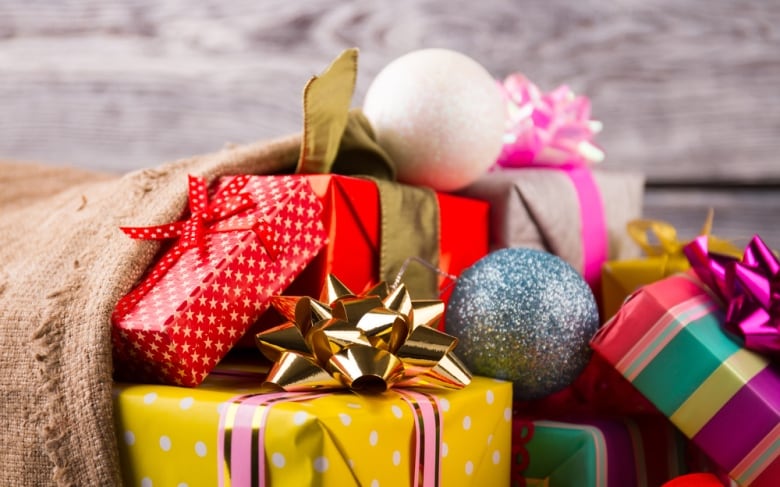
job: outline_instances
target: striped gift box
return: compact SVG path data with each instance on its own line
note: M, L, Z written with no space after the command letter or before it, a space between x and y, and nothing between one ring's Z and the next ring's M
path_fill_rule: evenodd
M780 368L763 357L745 349L722 330L723 314L719 301L691 272L675 275L642 288L629 298L615 317L602 327L590 343L593 349L610 363L629 380L685 434L741 485L762 486L777 486L780 478Z

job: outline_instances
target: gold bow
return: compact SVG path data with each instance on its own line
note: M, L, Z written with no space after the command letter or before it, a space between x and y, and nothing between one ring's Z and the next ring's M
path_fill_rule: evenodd
M290 391L304 391L348 388L356 392L379 393L393 387L439 387L459 389L470 383L471 374L453 353L457 339L435 329L445 309L442 300L412 300L403 283L391 291L384 281L362 295L357 296L334 276L329 275L320 298L275 296L271 304L290 321L256 335L256 342L262 353L274 363L265 383L272 388Z
M651 219L639 219L630 221L627 225L627 231L629 235L640 247L648 257L660 257L671 258L675 257L684 258L683 249L688 242L684 242L678 239L676 229L670 224L663 221ZM710 235L714 217L714 212L711 208L698 235L709 235L709 246L715 252L730 255L741 256L742 252L737 246L730 242ZM650 238L651 233L658 243L651 243Z

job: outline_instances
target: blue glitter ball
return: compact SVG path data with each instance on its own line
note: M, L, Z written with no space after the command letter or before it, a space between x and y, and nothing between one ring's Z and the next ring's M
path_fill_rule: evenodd
M573 267L560 258L544 251L522 248L505 248L489 254L464 271L458 279L449 301L446 313L446 331L460 340L455 352L474 374L513 381L515 400L530 400L544 397L568 386L581 372L590 358L589 341L599 326L598 310L591 289Z

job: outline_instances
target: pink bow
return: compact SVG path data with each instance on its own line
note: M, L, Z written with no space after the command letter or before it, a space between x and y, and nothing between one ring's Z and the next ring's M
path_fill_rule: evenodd
M505 98L507 107L507 118L502 151L497 161L497 165L503 167L521 167L531 165L584 165L604 160L604 151L592 141L593 137L601 130L601 123L590 119L591 104L586 96L576 96L565 84L548 93L542 93L537 86L520 73L509 75L499 86Z
M698 277L723 299L727 306L727 311L725 325L727 329L743 338L745 347L753 350L780 358L780 261L766 244L756 234L747 246L741 261L735 258L709 252L707 237L702 235L687 245L684 251Z

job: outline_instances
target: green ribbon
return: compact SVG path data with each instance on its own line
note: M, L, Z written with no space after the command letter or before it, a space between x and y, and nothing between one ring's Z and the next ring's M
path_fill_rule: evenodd
M304 128L300 154L296 170L297 174L318 173L331 173L367 177L377 185L380 197L381 225L379 275L379 281L392 282L407 259L416 256L438 269L439 261L439 208L435 192L427 188L402 185L394 182L396 171L391 159L378 143L370 123L360 109L349 110L356 80L358 49L351 48L341 53L321 75L312 77L306 85L303 92ZM402 279L410 293L422 299L438 298L438 275L422 266L407 266Z
M374 180L379 190L381 214L381 232L379 274L380 280L392 282L407 258L415 255L435 268L439 268L439 207L435 192L431 189L398 184L386 181ZM403 280L410 293L423 299L431 299L438 298L438 275L421 265L409 265L404 271Z

